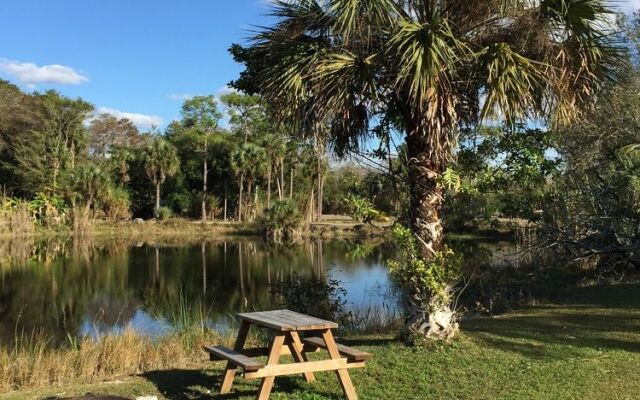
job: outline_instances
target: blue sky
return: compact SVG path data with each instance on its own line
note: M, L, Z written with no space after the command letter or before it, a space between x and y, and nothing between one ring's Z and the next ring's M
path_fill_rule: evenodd
M0 0L0 78L10 80L26 90L43 90L52 88L72 97L80 96L93 103L97 109L132 119L140 128L147 129L152 123L162 127L178 116L182 100L189 95L218 94L224 90L227 83L238 75L241 67L233 62L227 50L231 43L245 41L252 26L266 24L267 0ZM618 6L627 11L640 6L640 0L618 1Z
M0 0L0 78L11 81L27 91L54 88L69 96L80 96L93 103L96 108L131 117L142 129L155 122L163 126L178 116L181 103L186 95L216 94L224 90L226 84L237 76L242 67L234 63L227 50L232 43L246 39L252 26L265 24L266 0L31 0Z

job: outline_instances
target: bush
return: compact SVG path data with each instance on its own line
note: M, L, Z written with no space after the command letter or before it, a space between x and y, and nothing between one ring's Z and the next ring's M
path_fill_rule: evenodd
M129 194L124 188L111 188L106 196L101 201L106 218L115 221L127 220L131 218Z
M274 240L278 241L283 239L288 240L294 239L296 235L302 219L302 217L297 207L292 201L288 200L275 201L272 206L266 209L263 219L261 221L261 226L267 237Z
M397 224L394 229L398 251L396 257L388 262L392 279L406 292L408 303L408 323L403 333L406 339L412 341L417 336L425 335L429 337L433 334L440 338L448 338L454 335L457 329L454 300L456 282L459 280L462 263L462 256L456 254L450 249L445 247L443 251L436 252L432 258L425 259L419 250L417 241L413 233L409 229Z
M167 220L173 216L173 212L169 207L163 206L158 209L158 220L163 221Z
M341 286L341 282L337 280L326 280L314 277L306 278L294 273L290 278L272 285L271 289L272 293L282 299L283 305L290 310L310 315L315 317L333 321L337 321L341 325L346 325L350 320L351 314L345 311L346 299L346 290Z
M367 199L353 195L349 195L345 200L345 202L348 206L349 211L348 215L355 220L364 223L369 223L383 219L382 214L376 210L372 203Z

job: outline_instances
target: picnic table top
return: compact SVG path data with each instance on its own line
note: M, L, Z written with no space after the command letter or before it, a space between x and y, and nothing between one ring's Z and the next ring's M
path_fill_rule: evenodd
M310 316L289 310L284 309L280 310L257 312L241 313L237 316L243 320L262 326L283 332L292 331L308 331L313 330L336 329L339 325L334 322Z

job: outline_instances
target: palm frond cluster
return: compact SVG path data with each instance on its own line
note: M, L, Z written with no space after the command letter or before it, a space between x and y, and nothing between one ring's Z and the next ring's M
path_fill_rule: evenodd
M235 47L231 52L248 67L235 85L244 90L262 94L282 117L295 121L310 133L324 128L338 153L353 149L374 130L370 125L389 124L428 151L434 163L449 160L459 126L474 124L485 118L515 120L542 119L550 123L563 123L575 120L597 91L615 78L618 66L625 58L614 24L615 16L604 0L276 0L270 14L276 21L272 26L259 29L248 48Z

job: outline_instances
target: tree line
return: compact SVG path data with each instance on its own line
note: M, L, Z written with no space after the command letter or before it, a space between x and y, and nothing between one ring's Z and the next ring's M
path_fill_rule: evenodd
M118 221L133 218L165 218L172 215L204 220L221 219L225 220L254 221L275 203L291 202L291 208L309 221L318 220L323 212L347 213L344 198L353 193L375 199L385 187L369 185L364 181L388 179L383 173L369 171L353 165L332 166L321 143L273 120L267 107L259 96L231 92L220 96L197 96L183 102L180 119L172 122L161 132L156 126L143 133L129 120L108 114L96 114L93 105L82 99L71 99L55 91L25 93L9 82L0 81L0 184L4 193L5 209L15 207L17 198L29 201L32 213L40 223L49 224L70 218L73 208L81 208L93 218ZM330 191L324 191L327 181Z

